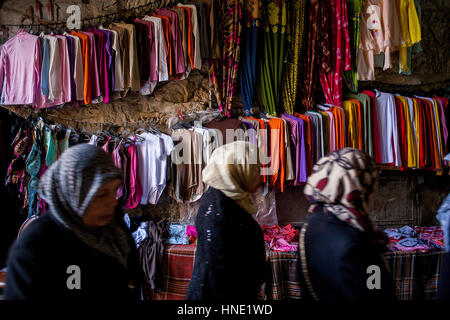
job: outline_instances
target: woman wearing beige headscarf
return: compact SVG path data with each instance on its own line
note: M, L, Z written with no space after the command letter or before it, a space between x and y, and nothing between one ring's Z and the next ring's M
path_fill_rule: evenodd
M258 288L264 282L265 270L265 255L263 234L259 226L251 215L256 212L253 202L252 195L261 184L260 165L256 145L241 141L236 141L222 146L214 151L208 164L203 171L203 182L210 187L204 195L197 214L196 223L198 237L194 268L187 296L187 300L210 300L215 301L228 299L241 300L256 300L258 295Z

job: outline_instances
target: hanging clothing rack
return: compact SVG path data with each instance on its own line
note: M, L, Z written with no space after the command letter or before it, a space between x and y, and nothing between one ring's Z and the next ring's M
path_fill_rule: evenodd
M152 6L156 5L156 7L160 7L164 1L162 0L155 0L146 4L138 6L131 8L121 10L116 12L88 18L80 19L82 26L86 21L99 20L105 18L116 16L121 19L125 19L125 14L131 12L138 10L147 9ZM52 22L42 21L41 22L39 18L40 23L24 24L1 24L1 26L10 27L16 27L23 28L28 27L53 26L55 27L60 25L64 25L68 22ZM171 6L175 1L169 1L166 6Z

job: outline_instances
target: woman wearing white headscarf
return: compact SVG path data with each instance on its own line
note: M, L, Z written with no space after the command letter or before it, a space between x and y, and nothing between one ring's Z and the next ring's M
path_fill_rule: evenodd
M141 272L134 242L123 221L116 198L116 192L122 181L122 172L115 167L111 157L98 147L87 144L81 144L70 148L49 168L40 180L39 193L48 205L48 212L30 224L11 249L8 261L6 287L4 295L5 299L25 300L46 299L140 299Z
M222 146L214 151L208 164L203 171L203 180L209 187L203 198L197 214L196 223L198 237L194 268L187 296L187 300L205 300L216 301L229 299L238 300L257 300L259 286L264 282L266 268L264 242L262 230L251 215L255 213L256 209L253 203L252 193L256 191L261 183L260 167L257 146L240 140Z

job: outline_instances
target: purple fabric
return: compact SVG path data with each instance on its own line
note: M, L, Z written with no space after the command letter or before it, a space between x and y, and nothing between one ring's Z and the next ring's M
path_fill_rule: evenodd
M296 185L303 183L307 181L307 167L306 156L305 143L304 124L303 120L297 117L284 113L281 118L289 122L295 129L295 125L291 122L296 120L297 124L297 139L296 147L296 173L298 169L298 177L296 174ZM296 131L292 130L291 132Z
M247 129L254 129L246 132L248 132L249 142L253 144L256 144L256 140L255 133L254 125L250 122L244 121L243 119L242 123L244 123L247 127Z
M99 32L103 33L105 36L106 41L105 44L105 51L107 70L107 76L109 93L113 92L114 84L114 53L112 47L112 34L110 31L101 29L95 29Z
M166 16L170 19L171 31L173 43L175 54L175 65L177 74L185 74L185 62L183 50L182 45L182 40L180 28L177 14L165 8L163 8L156 10L158 15Z
M69 58L70 66L70 75L71 95L71 101L76 101L76 87L74 77L75 56L74 39L70 36L65 36L67 40Z
M442 101L439 99L435 99L438 103L440 111L440 116L443 132L444 138L444 149L443 151L447 150L448 129L447 126L444 108L443 101ZM445 154L444 155L445 157Z

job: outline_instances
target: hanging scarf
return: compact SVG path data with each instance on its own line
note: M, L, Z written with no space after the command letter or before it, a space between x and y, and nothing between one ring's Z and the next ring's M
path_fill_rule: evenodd
M292 115L296 106L299 75L299 64L303 41L304 31L305 0L294 0L293 3L289 9L290 15L290 23L288 23L288 46L289 61L285 69L282 92L282 96L284 109L287 113Z
M348 8L348 18L350 36L351 54L351 70L345 71L344 74L344 79L347 86L353 93L358 93L357 67L357 59L360 36L359 30L360 26L360 18L363 0L350 0L347 2Z
M351 70L350 43L347 15L347 9L346 0L330 0L322 3L321 10L322 8L325 16L321 19L322 25L322 34L325 42L323 59L327 58L326 62L322 62L322 69L320 72L320 80L325 97L326 102L338 106L342 106L342 79L344 72ZM328 34L331 34L331 38L328 38Z
M261 70L261 89L262 97L266 112L270 115L275 116L280 105L281 99L281 89L283 68L285 60L286 46L286 37L287 13L285 0L271 0L264 3L265 18L264 25L263 54L260 66Z
M233 97L234 96L240 58L240 48L242 25L242 14L243 0L226 0L221 2L222 6L221 10L223 14L222 21L222 37L223 41L222 58L212 61L210 65L210 71L211 80L216 98L219 108L223 115L230 117Z
M256 213L252 195L248 192L249 188L256 180L261 178L258 149L254 144L242 141L236 141L224 145L214 150L208 164L202 172L203 182L215 189L222 191L228 197L234 200L245 210L251 214Z
M262 4L261 0L255 1L245 1L243 13L244 17L244 23L241 46L241 55L239 73L241 94L243 101L244 109L247 116L251 116L253 113L253 103L255 90L256 76L256 68L258 61L258 41L260 29L260 21L262 14Z
M359 231L372 233L376 232L368 215L368 207L369 197L373 191L377 176L377 171L374 162L370 159L368 155L359 150L350 148L345 148L333 152L322 158L316 163L304 189L304 193L311 205L309 209L310 214L315 212L320 205L326 212L330 213Z
M122 179L122 172L115 166L111 157L98 147L87 144L79 144L68 149L61 156L46 172L41 179L39 190L40 195L47 202L49 209L49 214L67 229L73 232L77 238L90 247L118 260L122 266L127 267L127 260L131 249L126 232L116 219L104 227L88 227L82 221L83 215L99 189L106 184L116 179Z
M309 18L306 42L305 51L303 62L302 72L301 100L303 108L308 110L312 108L314 103L314 95L317 69L316 65L319 53L318 49L319 33L319 0L309 0L309 8L308 12Z

